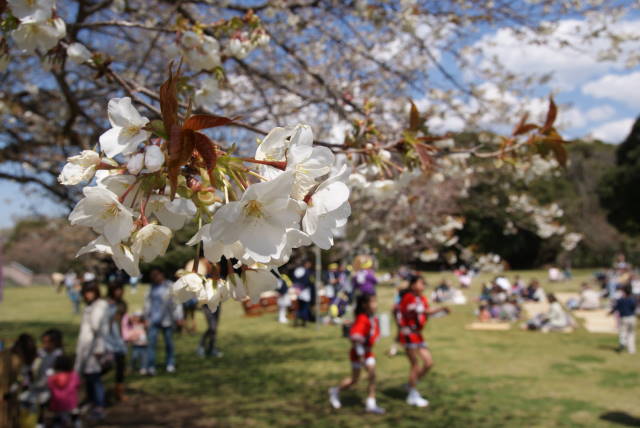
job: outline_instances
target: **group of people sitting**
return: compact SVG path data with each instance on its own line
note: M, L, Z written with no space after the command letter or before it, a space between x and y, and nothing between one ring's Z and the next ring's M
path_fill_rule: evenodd
M546 296L537 279L532 279L527 286L517 274L512 283L504 276L497 276L489 283L483 284L478 307L477 314L479 321L486 322L491 320L508 321L514 321L520 319L522 311L521 304L526 301L531 301L538 302L546 300Z

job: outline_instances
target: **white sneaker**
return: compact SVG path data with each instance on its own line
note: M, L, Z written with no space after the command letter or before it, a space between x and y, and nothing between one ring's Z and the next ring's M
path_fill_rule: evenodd
M329 399L331 406L335 409L340 409L341 407L341 403L339 397L339 388L337 387L333 387L329 389Z
M384 414L386 410L376 405L372 405L372 406L367 405L364 410L368 413L379 414Z
M429 401L418 394L409 394L407 397L407 404L418 407L426 407L429 405Z
M176 369L174 365L168 365L166 368L166 372L169 373L173 373L177 370Z
M147 375L148 371L146 368L142 368L139 370L139 374L145 376Z

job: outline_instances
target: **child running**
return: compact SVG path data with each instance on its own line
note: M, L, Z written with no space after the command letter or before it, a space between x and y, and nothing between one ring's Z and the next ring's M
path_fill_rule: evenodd
M349 389L358 382L362 366L364 365L369 377L368 392L365 410L370 413L381 414L385 412L383 408L378 407L376 402L375 393L376 386L375 381L375 357L372 351L373 346L380 334L378 318L374 316L377 308L377 301L375 295L368 294L364 294L358 297L355 312L356 318L350 330L349 336L352 343L352 347L350 353L350 357L352 368L352 375L342 380L339 386L330 388L329 393L330 402L333 408L339 409L341 406L339 395L341 391Z
M428 400L422 397L415 387L417 383L429 370L433 364L433 358L422 336L421 332L429 317L438 313L449 313L449 309L445 307L430 310L427 298L422 295L426 285L424 280L421 276L415 275L410 278L408 287L400 302L399 313L399 342L405 347L410 366L408 386L409 391L406 402L410 405L421 407L425 407L429 404ZM422 366L419 365L422 360Z

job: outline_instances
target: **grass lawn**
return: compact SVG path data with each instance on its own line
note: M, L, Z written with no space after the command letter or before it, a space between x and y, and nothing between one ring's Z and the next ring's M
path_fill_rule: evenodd
M640 426L640 356L614 353L617 343L615 335L591 334L582 329L571 334L526 332L514 326L511 331L466 331L463 326L473 320L474 303L454 307L450 316L429 321L425 334L435 358L434 368L419 387L432 404L426 409L409 408L404 402L405 394L402 386L406 381L408 366L404 356L386 357L392 338L382 338L377 345L378 401L388 411L383 417L363 414L364 383L343 396L343 409L333 412L327 401L327 390L349 372L348 341L342 338L338 327L330 326L299 328L277 324L274 316L266 315L260 318L245 318L238 302L227 302L223 307L218 343L225 356L221 359L203 360L195 355L198 336L177 337L178 373L172 376L162 373L153 378L129 377L129 386L150 396L172 401L179 408L180 402L202 408L197 426L340 426L351 427L374 426L487 427ZM0 308L0 338L9 339L24 331L38 335L45 329L55 326L64 330L68 349L72 351L79 318L70 314L70 304L64 296L45 286L26 289L8 288ZM544 286L547 291L577 290L580 282L592 274L581 270L571 282ZM380 312L390 310L393 291L389 286L379 289ZM131 310L140 307L144 290L126 296ZM526 279L547 277L542 271L517 272ZM483 276L476 279L468 297L476 298ZM426 274L432 285L443 275ZM198 313L199 331L203 330L203 317Z

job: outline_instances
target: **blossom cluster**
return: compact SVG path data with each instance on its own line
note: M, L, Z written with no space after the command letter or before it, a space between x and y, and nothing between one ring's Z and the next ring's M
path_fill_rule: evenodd
M84 187L83 196L69 216L71 224L91 227L99 236L79 251L78 255L94 252L109 254L118 267L135 276L140 274L139 263L151 261L165 253L175 231L194 221L200 226L188 244L196 247L196 260L202 252L218 274L208 279L196 272L183 275L174 285L175 295L182 300L195 298L213 308L227 298L257 298L262 291L276 287L276 276L272 273L289 260L294 248L314 244L326 250L332 246L335 233L345 225L350 212L347 167L336 168L334 155L329 148L314 145L312 129L307 125L274 128L259 144L253 158L240 157L217 146L203 134L194 131L226 120L215 116L195 115L182 123L184 140L176 140L177 124L171 124L172 136L167 139L163 128L169 128L168 120L152 122L137 111L128 97L111 99L108 104L108 116L111 128L100 136L100 153L88 150L69 158L59 177L61 184L74 185L95 180L95 184ZM176 160L176 141L183 141L178 150L181 161Z
M34 52L38 50L46 52L53 48L60 40L66 36L66 26L63 20L56 15L55 10L55 0L8 0L8 5L12 15L19 20L17 27L10 33L18 48L30 52Z

